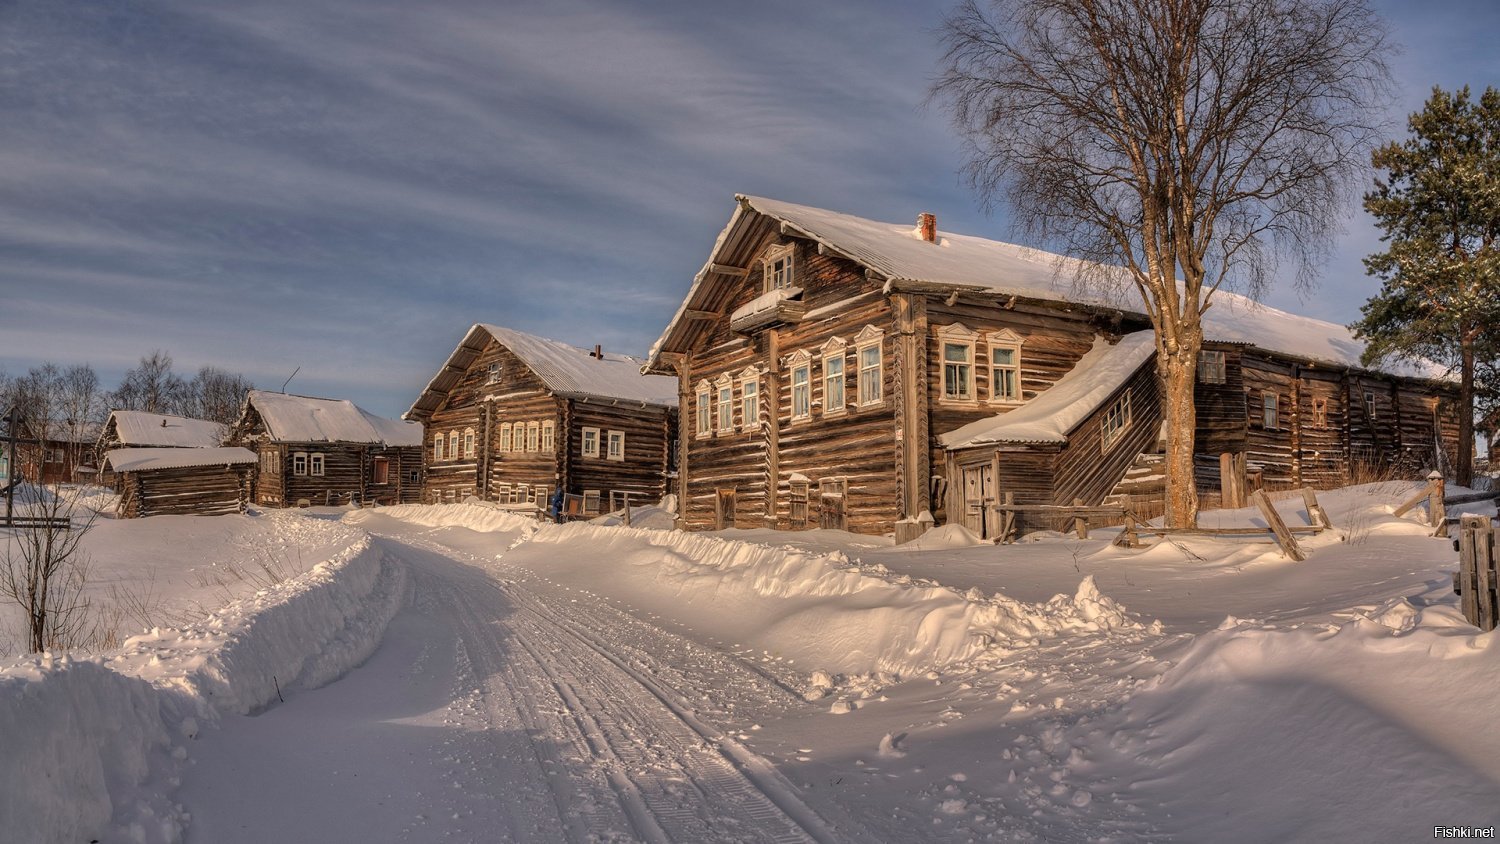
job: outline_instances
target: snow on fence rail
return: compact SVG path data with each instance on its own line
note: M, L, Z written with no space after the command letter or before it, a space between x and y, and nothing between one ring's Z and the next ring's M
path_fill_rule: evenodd
M125 826L114 838L171 840L182 828L172 806L140 803L120 817L137 785L185 756L177 743L196 734L199 719L212 720L220 714L252 712L289 690L323 685L364 660L376 647L386 624L399 608L405 592L405 569L360 535L333 558L181 630L160 629L129 639L115 655L82 659L44 655L29 657L0 668L0 748L7 762L0 769L0 813L7 841L56 841L97 839L113 815Z

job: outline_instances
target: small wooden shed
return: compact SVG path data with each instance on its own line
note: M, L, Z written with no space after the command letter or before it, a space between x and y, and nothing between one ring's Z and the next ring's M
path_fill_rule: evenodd
M122 519L159 515L218 515L244 512L250 498L253 472L258 460L255 453L240 447L211 448L122 448L108 452L104 461L106 470L116 473L120 483L121 495L117 513Z

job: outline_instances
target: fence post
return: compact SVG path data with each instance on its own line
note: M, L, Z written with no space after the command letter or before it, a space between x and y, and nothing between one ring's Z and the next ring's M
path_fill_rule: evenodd
M630 496L629 491L624 494L624 506L623 525L627 527L631 527Z
M1306 556L1267 496L1264 490L1258 489L1249 496L1260 510L1284 555L1295 561L1304 561Z
M1460 604L1465 618L1486 633L1496 628L1497 622L1497 596L1496 557L1497 545L1494 531L1487 517L1467 515L1461 519L1460 536L1460 566L1457 585L1460 595Z
M1016 528L1016 512L1012 509L1005 509L1000 534L1000 542L1007 543L1013 541ZM1003 496L1003 504L1008 508L1013 506L1015 502L1014 492L1005 492Z
M1448 533L1445 499L1445 477L1439 472L1435 470L1427 476L1432 486L1432 494L1429 500L1429 513L1431 524L1434 529L1434 536L1447 537Z
M1074 527L1078 539L1083 540L1088 539L1088 528L1086 515L1076 514L1074 518ZM1073 501L1073 506L1081 508L1084 504L1083 499L1076 497Z

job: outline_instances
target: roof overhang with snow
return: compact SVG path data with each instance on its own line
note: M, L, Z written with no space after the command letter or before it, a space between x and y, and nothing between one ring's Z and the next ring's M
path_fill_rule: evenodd
M1148 318L1122 298L1081 292L1073 281L1082 275L1121 274L1123 289L1131 289L1123 272L1036 249L967 235L940 233L936 242L926 242L914 226L874 221L850 215L758 197L738 195L736 208L666 329L651 349L646 371L669 374L671 357L688 352L715 321L705 317L726 314L754 250L771 231L816 243L820 251L850 260L863 268L867 276L883 282L886 292L993 296L997 301L1030 300L1131 317L1143 322ZM1364 345L1346 327L1264 306L1243 296L1219 290L1203 316L1206 340L1244 344L1290 360L1431 380L1451 380L1445 369L1426 361L1396 361L1370 368L1360 363Z
M381 445L387 447L416 447L422 445L422 427L418 424L376 416L348 401L256 390L248 392L242 419L253 407L263 423L270 441L282 443L347 443Z
M197 467L247 465L253 465L258 462L256 453L241 447L185 448L175 447L153 448L126 448L114 449L106 454L103 465L106 470L117 472L134 472Z
M589 350L508 328L486 324L474 324L402 418L410 420L423 420L429 417L462 381L468 371L493 341L505 347L532 371L555 396L572 399L636 404L642 407L672 408L677 405L677 384L675 379L642 374L644 360L608 351L597 357Z

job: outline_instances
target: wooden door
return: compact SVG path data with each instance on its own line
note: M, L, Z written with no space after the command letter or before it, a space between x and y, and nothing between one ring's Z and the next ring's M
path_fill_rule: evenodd
M735 528L735 489L718 489L716 499L716 529Z
M996 493L994 481L994 470L992 464L983 464L963 467L963 522L965 526L983 538L990 538L990 509L996 500Z
M826 493L820 496L821 528L835 530L846 530L845 498L844 494Z

